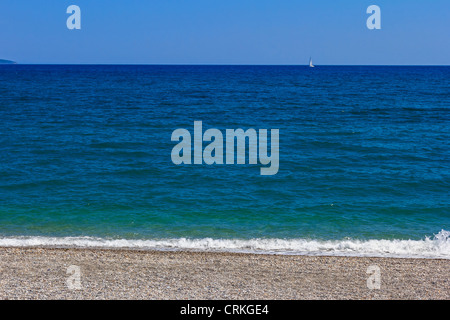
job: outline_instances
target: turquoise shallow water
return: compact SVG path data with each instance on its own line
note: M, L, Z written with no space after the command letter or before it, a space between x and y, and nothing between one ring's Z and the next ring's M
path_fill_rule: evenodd
M318 67L313 69L299 66L50 66L0 65L0 239L0 244L8 245L41 244L71 244L83 240L102 246L106 240L128 239L127 246L214 249L262 249L286 251L304 251L314 244L351 243L388 240L390 245L400 240L412 240L413 247L402 247L402 254L411 253L430 238L442 256L450 255L446 230L450 230L450 67ZM177 142L171 142L171 133L178 128L186 128L193 134L194 121L203 121L203 129L280 129L280 168L275 176L260 176L260 165L173 165L170 153ZM366 249L351 247L355 254ZM323 250L342 250L327 247ZM436 241L448 247L436 245Z

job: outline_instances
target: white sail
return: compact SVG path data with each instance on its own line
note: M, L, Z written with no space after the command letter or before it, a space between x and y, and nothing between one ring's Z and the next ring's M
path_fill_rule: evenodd
M314 67L313 63L312 62L312 58L310 58L309 67Z

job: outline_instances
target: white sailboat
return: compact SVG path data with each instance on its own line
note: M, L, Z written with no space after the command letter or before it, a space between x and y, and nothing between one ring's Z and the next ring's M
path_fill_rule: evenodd
M312 58L310 57L309 67L313 68L314 67L315 67L312 62Z

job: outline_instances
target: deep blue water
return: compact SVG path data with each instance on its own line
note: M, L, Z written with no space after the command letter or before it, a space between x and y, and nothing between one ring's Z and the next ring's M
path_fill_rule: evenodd
M300 66L94 66L1 65L0 71L0 237L35 236L57 237L80 236L121 239L173 239L177 238L250 239L258 238L331 240L350 239L408 239L419 240L450 228L450 67L319 66L314 69ZM171 160L172 132L181 127L193 133L194 121L203 121L203 129L280 129L280 165L278 175L260 176L260 165L174 165Z

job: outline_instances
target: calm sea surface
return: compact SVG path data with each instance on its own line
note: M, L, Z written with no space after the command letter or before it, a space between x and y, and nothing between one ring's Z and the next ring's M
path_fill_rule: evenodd
M450 67L371 67L321 66L314 68L299 66L92 66L1 65L0 71L0 245L33 245L58 244L242 250L293 252L384 253L450 257L450 201ZM194 121L203 121L203 129L280 129L280 162L278 175L260 176L261 165L173 165L170 152L177 143L171 141L172 132L181 127L193 133Z

